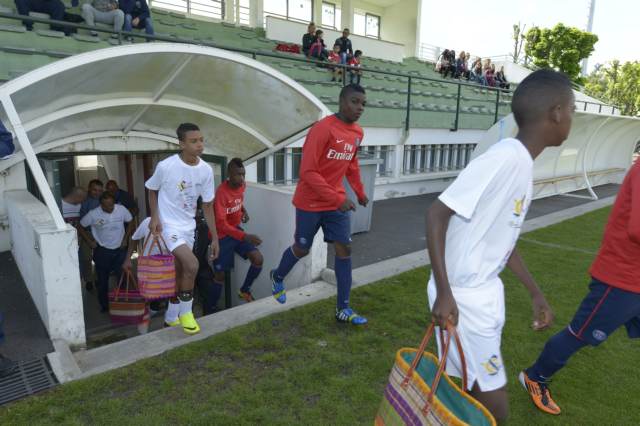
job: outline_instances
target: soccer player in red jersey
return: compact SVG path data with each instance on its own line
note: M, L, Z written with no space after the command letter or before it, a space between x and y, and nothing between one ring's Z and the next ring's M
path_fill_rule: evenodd
M548 340L541 354L535 363L520 374L520 380L529 393L534 403L540 410L552 414L560 414L560 409L551 398L547 384L552 375L562 368L573 354L587 345L596 346L605 341L615 330L625 324L629 338L640 338L640 280L638 276L638 268L640 257L640 162L636 162L629 171L623 182L606 226L603 241L597 256L589 271L592 278L589 292L582 302L569 326Z
M349 299L352 280L350 222L350 212L355 209L355 203L346 197L342 181L345 176L356 194L360 205L365 206L369 203L361 181L357 157L357 151L362 141L363 133L362 128L356 123L365 109L366 98L364 89L360 85L351 84L342 89L339 99L340 104L338 113L318 121L310 130L304 143L298 183L292 202L296 208L296 228L294 236L294 244L286 249L277 268L271 271L273 297L280 303L286 303L284 279L299 259L307 255L312 245L314 237L319 229L323 229L325 241L334 243L336 255L335 260L335 270L337 281L337 300L336 319L340 322L346 322L358 325L364 324L368 321L350 308Z
M245 168L240 158L233 158L229 163L227 169L228 179L218 187L215 195L214 206L216 225L220 249L218 258L214 262L214 283L217 296L213 303L216 304L224 284L224 273L232 268L234 264L234 254L236 253L245 259L249 259L251 264L238 296L247 302L252 302L254 299L251 292L251 286L262 270L263 257L257 247L262 243L261 239L256 235L245 233L239 224L249 222L249 217L243 203L245 188Z

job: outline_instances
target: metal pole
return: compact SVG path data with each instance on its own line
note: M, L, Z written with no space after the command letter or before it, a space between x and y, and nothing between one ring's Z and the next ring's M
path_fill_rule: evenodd
M602 111L602 104L599 104L599 113L603 112Z
M411 100L411 96L412 78L408 76L408 85L407 102L406 109L405 130L409 132L410 124L410 120Z
M9 95L4 95L0 100L16 135L17 139L40 192L46 204L58 230L65 230L67 226L61 214L45 176L39 164L35 153L17 112Z
M496 90L496 100L494 120L494 125L498 120L499 107L500 97L500 90Z
M456 112L453 131L457 131L459 127L459 116L460 112L461 92L461 87L462 87L459 83L458 86L457 97Z

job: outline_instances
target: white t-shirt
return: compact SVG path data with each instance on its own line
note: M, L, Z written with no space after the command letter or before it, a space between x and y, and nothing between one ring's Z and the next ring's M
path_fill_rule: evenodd
M214 197L214 190L215 186L212 168L200 158L197 165L193 166L187 164L180 159L179 155L175 154L157 164L154 174L145 184L148 189L159 191L158 202L159 217L163 226L167 226L188 232L195 230L195 216L198 196L202 196L203 202L211 202Z
M445 260L448 277L452 288L472 288L493 283L504 268L514 248L531 201L532 191L533 160L528 151L520 141L511 137L500 141L483 154L472 161L460 174L457 178L439 197L440 201L456 212L449 223L446 235Z
M124 223L132 221L132 214L122 205L116 204L113 211L110 213L105 212L101 206L89 211L80 221L81 226L86 227L90 226L92 234L97 243L102 247L110 249L116 249L120 247L125 233Z
M80 215L81 203L76 204L72 204L65 201L66 200L61 200L61 207L62 215L66 223L67 222L74 222L80 219Z

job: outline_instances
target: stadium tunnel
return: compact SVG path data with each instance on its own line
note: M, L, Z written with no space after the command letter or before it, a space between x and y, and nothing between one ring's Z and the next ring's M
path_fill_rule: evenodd
M240 54L203 46L167 43L146 43L103 49L73 56L32 71L0 86L0 119L16 137L16 155L0 164L0 251L11 250L17 265L50 337L64 340L73 346L86 344L75 230L64 222L58 206L64 191L60 187L60 177L47 168L48 160L92 155L101 158L109 178L126 176L123 188L142 196L144 179L152 172L155 162L177 150L176 128L181 121L199 124L205 138L205 158L215 169L218 184L228 158L239 157L250 163L303 137L313 123L329 113L323 103L295 81L266 65ZM143 169L135 167L139 161Z

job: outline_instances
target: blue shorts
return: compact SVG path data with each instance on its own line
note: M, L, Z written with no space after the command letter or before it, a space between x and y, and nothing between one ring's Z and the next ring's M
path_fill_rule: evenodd
M296 229L294 235L295 243L299 248L310 249L315 235L321 227L322 228L325 242L336 242L344 244L351 244L350 211L342 212L338 210L314 212L296 209Z
M247 259L249 253L257 249L257 247L245 241L235 239L230 236L227 236L219 240L219 255L213 262L214 271L219 272L228 271L234 267L234 255L236 253L244 259Z
M593 278L590 286L590 291L582 302L568 328L571 333L579 339L595 347L604 341L620 326L625 325L629 338L640 338L640 293L631 292L614 287Z

